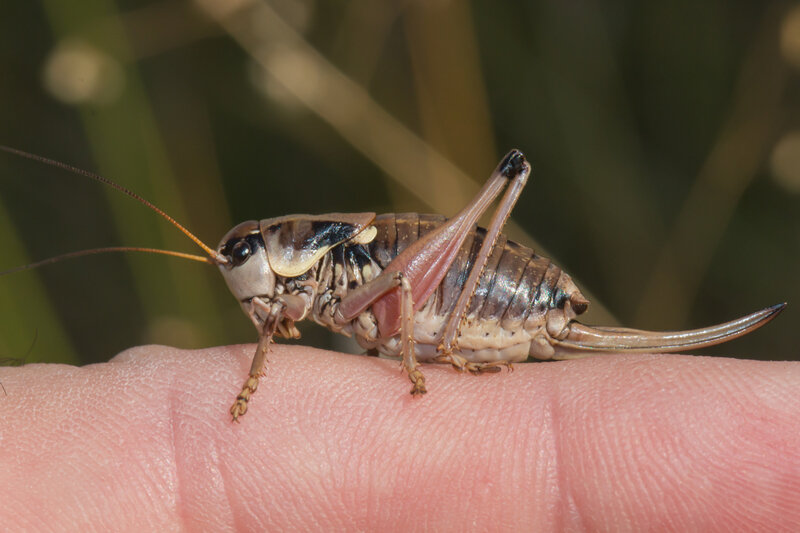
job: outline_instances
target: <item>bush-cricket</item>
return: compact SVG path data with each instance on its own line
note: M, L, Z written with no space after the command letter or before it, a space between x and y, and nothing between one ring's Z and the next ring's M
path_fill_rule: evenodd
M575 320L590 304L567 274L549 260L506 238L501 232L530 175L531 167L521 151L513 150L504 157L475 198L453 217L417 214L333 213L318 215L292 215L241 223L229 231L214 250L156 206L129 190L101 176L50 159L1 145L0 150L95 179L133 198L159 214L197 244L207 256L148 248L114 247L73 252L2 272L7 274L69 257L116 251L137 251L165 254L217 265L229 288L260 334L249 374L229 412L235 422L243 415L265 369L266 356L274 336L296 338L301 335L294 323L308 318L338 333L353 336L363 348L398 357L412 384L411 395L422 395L428 390L419 362L448 363L461 372L479 373L494 372L530 358L544 360L582 357L603 352L673 352L716 344L744 335L771 320L786 304L777 304L732 321L700 329L674 332L654 332L624 328L587 326ZM505 189L486 229L475 224Z

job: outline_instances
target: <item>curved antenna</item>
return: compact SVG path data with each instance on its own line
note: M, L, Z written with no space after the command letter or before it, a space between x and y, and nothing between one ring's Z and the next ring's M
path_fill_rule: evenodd
M153 204L130 190L98 174L61 162L4 145L0 145L0 150L31 160L35 161L90 178L111 187L136 200L156 212L182 232L206 252L211 259L212 264L227 264L228 260L222 255L208 246L186 228ZM157 251L143 248L131 248L127 251L147 251L189 258L190 254L181 254L177 252L170 253L164 250ZM68 254L36 263L30 265L45 264L59 258L66 258L74 255ZM103 248L94 253L102 253L102 251L125 251L121 248ZM82 252L74 252L75 256L86 255L92 251L87 250ZM34 268L33 266L27 265L18 269ZM3 273L9 273L17 270L13 269Z

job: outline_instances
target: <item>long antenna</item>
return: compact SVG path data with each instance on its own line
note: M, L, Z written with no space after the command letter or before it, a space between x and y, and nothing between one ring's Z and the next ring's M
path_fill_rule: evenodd
M0 276L2 276L36 268L63 260L68 259L97 254L116 252L141 252L159 254L182 258L212 264L216 264L214 259L207 257L168 250L139 247L105 247L71 252L66 253L35 262L5 270L0 272Z
M209 247L187 229L163 211L142 197L126 188L98 174L61 162L4 145L0 145L0 150L31 160L35 161L90 178L115 189L145 205L157 213L181 231L207 253L213 264L225 264L229 261L221 254ZM14 269L2 273L8 273L29 268L50 262L59 258L73 257L83 255L88 255L93 250L87 250L53 258ZM139 248L129 248L128 251L147 251L188 258L197 257L177 252L171 252L164 250L159 250ZM103 253L103 251L126 251L122 248L97 249L94 253Z

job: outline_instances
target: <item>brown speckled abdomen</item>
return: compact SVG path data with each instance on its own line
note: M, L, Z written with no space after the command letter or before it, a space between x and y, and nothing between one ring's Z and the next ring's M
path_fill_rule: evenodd
M530 249L508 240L502 234L497 241L472 298L457 341L459 354L474 363L501 360L520 361L529 357L552 358L553 348L547 337L558 338L568 321L586 310L588 304L568 275L546 258L537 255ZM462 290L484 238L485 229L476 227L467 238L440 285L415 316L415 336L418 359L423 360L434 358L444 324ZM445 221L445 216L405 213L379 215L373 223L379 233L368 246L369 254L383 269L410 244ZM393 356L399 354L399 346L395 338L377 347L381 351Z

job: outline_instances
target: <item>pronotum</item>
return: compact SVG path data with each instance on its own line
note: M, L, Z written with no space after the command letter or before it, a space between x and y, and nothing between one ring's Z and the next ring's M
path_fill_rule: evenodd
M141 251L165 254L216 264L232 293L259 332L258 343L249 374L230 410L234 422L247 412L248 402L264 375L266 356L274 336L293 338L301 336L294 323L308 318L338 333L354 337L363 348L398 357L412 384L411 395L425 394L426 384L419 362L448 363L461 372L495 372L531 357L539 360L576 358L603 352L672 352L716 344L744 335L765 324L786 306L782 302L727 323L694 330L671 332L653 332L624 328L587 326L575 320L589 305L569 276L549 260L505 238L501 231L531 172L523 153L514 149L505 156L475 198L454 217L416 214L334 213L319 215L292 215L242 223L230 230L213 250L161 210L129 190L101 176L56 161L1 145L3 151L52 165L99 181L132 197L158 213L200 246L208 256L198 256L165 250L126 247L104 248L70 253L0 273L6 274L68 257L111 251ZM478 219L505 190L486 230L475 225Z

